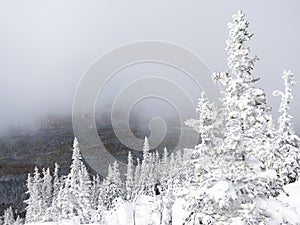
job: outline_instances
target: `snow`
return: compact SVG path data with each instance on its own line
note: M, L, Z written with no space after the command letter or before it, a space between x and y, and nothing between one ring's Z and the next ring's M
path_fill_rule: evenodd
M300 181L286 185L284 189L287 194L283 193L277 199L271 199L265 200L259 199L255 202L259 208L264 209L271 215L271 221L269 221L268 225L277 225L281 223L286 224L287 220L292 225L300 224ZM141 225L148 225L150 221L153 224L159 224L158 220L159 216L153 208L153 203L157 200L153 197L144 195L139 197L136 201L135 208L133 202L127 202L119 199L114 210L105 212L106 224L113 225L124 225L133 224L133 212L135 209L136 224ZM185 198L177 198L172 208L173 225L183 225L184 219L188 216L188 212L182 208L185 203ZM231 192L231 188L227 181L220 181L213 186L209 191L209 194L214 196L215 199L221 201L224 197L226 192ZM79 225L80 223L75 219L73 220L64 220L59 223L57 222L48 222L28 223L25 225ZM240 216L236 218L232 218L230 225L245 225ZM281 203L277 200L283 201ZM91 225L97 225L92 223Z
M259 207L265 209L271 217L271 221L269 221L268 225L273 225L286 224L287 221L291 224L299 224L300 218L300 214L297 214L296 210L293 208L287 207L283 204L273 199L269 199L267 200L258 200L257 203Z
M262 177L267 179L271 179L276 178L276 174L277 175L275 170L271 169L269 169L265 171L259 173L259 177Z
M241 220L244 218L240 217L235 217L237 218L233 218L231 224L229 225L247 225Z
M287 194L282 193L279 197L280 200L291 208L295 208L298 214L300 215L300 181L297 181L297 182L289 184L284 187L284 189ZM300 219L299 220L300 222Z
M218 181L213 187L208 190L208 194L209 194L211 199L213 199L217 202L219 202L219 204L221 207L225 205L226 199L230 198L234 199L237 197L233 187L232 186L228 181Z
M173 225L182 225L184 222L184 218L186 218L189 214L189 212L185 210L184 211L183 205L185 204L185 200L182 198L178 198L175 202L172 208L173 214L172 212L173 220Z
M28 223L25 225L80 225L80 223L72 220L63 220L60 222L42 222ZM97 225L95 224L88 224L91 225Z

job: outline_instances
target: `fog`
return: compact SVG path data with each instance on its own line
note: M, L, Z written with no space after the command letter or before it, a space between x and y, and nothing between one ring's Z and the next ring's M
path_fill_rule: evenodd
M175 43L185 47L198 54L213 72L227 69L225 46L225 41L228 35L227 24L231 19L231 15L241 8L246 13L246 17L250 22L250 31L255 34L251 43L252 53L257 54L260 59L255 70L255 74L261 77L259 85L266 90L268 99L274 111L274 116L279 116L275 112L278 108L279 100L271 95L274 89L284 89L281 79L282 69L291 69L294 73L296 80L300 82L300 66L299 62L300 48L300 19L299 8L300 4L297 0L291 1L201 1L197 0L189 1L100 1L96 0L82 1L71 0L61 1L56 0L48 1L33 0L23 1L0 1L0 133L4 133L12 127L21 126L28 126L50 114L60 114L67 115L71 114L74 95L81 78L88 67L99 57L113 48L132 42L144 40L160 40ZM123 78L112 79L99 98L97 109L102 110L109 105L118 91L127 83L141 76L162 75L180 83L190 94L195 102L200 93L200 89L186 76L181 72L165 66L152 66L148 64L129 68L116 74ZM291 104L291 110L297 131L300 132L300 119L297 113L300 109L300 89L298 84L295 88L294 94L297 100ZM144 101L147 105L145 117L153 114L153 110L165 110L174 113L168 106L160 107L164 102L156 101ZM144 107L137 106L141 111Z

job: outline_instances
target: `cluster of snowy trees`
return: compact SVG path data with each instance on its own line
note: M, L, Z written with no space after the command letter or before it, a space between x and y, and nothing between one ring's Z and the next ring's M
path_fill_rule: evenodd
M98 175L91 178L82 160L79 144L75 137L73 146L72 165L71 163L69 175L59 177L59 167L56 163L55 168L52 176L49 168L40 170L35 167L33 175L28 174L27 185L29 197L26 201L26 223L41 221L61 221L65 219L72 219L76 217L81 223L103 223L103 212L113 209L116 203L116 199L120 198L129 201L134 201L139 196L144 195L153 196L167 189L169 179L174 176L181 166L184 160L182 154L172 154L169 156L166 148L161 158L158 152L151 152L147 138L145 138L143 149L143 160L137 159L137 166L134 165L134 161L130 152L128 155L128 163L124 181L123 181L117 160L108 167L108 173L107 177L101 180Z
M119 199L135 204L139 196L162 196L163 201L160 214L159 224L172 224L172 207L179 198L184 201L183 207L186 213L184 224L230 224L238 220L240 224L268 224L272 219L271 213L260 203L268 200L277 201L276 196L284 194L283 186L297 180L299 176L299 154L300 140L293 129L292 118L288 111L290 103L293 99L292 88L295 83L293 75L290 71L284 71L282 76L284 85L284 91L274 91L274 96L281 96L281 103L279 108L280 116L275 123L271 114L271 107L267 104L266 95L263 89L257 87L258 78L253 75L253 70L258 58L251 55L247 43L253 36L248 30L249 23L245 19L244 14L240 11L233 15L233 20L229 25L229 36L226 49L228 56L228 70L224 72L214 73L213 80L223 85L220 104L213 104L202 92L197 107L199 118L187 120L186 124L201 136L201 142L193 149L189 149L169 155L165 148L163 156L150 150L149 144L146 137L143 148L143 159L135 161L129 151L127 169L123 180L117 161L108 167L108 176L101 180L98 176L90 177L81 157L79 144L75 137L73 149L72 163L69 175L60 177L57 164L52 175L49 169L35 170L33 175L28 175L27 185L29 197L26 201L26 222L43 221L59 221L76 217L82 223L97 223L104 224L104 212L113 211ZM279 224L296 224L288 218L283 218ZM11 219L12 212L10 208L6 213L5 222ZM14 224L10 221L4 224Z
M275 124L271 115L271 108L267 104L265 92L256 86L258 79L252 73L256 62L259 58L250 56L250 49L246 45L253 35L248 32L249 23L245 19L241 10L233 16L233 20L229 25L229 36L226 49L228 56L228 70L224 72L214 73L213 78L215 82L220 82L223 86L220 103L217 107L207 99L203 92L197 108L199 115L199 120L190 120L185 123L201 135L203 141L193 149L192 160L193 169L189 169L189 176L193 177L194 181L187 184L187 188L192 191L188 194L187 208L190 209L190 220L196 220L202 224L227 224L233 218L239 217L246 224L259 224L270 220L268 213L259 207L258 199L268 199L276 196L282 192L283 185L297 180L299 172L299 138L295 133L291 121L292 117L288 114L289 104L293 98L291 89L295 82L291 71L284 71L283 76L285 91L275 91L274 94L282 97L279 111L281 115ZM286 225L290 221L284 221Z

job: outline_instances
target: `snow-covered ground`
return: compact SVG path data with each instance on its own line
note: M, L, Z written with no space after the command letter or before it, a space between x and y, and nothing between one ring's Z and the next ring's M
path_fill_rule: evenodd
M157 209L161 206L155 203L159 203L159 197L154 198L147 196L142 196L136 201L135 208L132 202L130 203L120 200L115 209L111 211L105 212L105 224L110 225L133 225L133 216L135 211L135 216L136 224L139 225L159 224L159 220L160 216ZM284 219L290 221L294 224L298 224L300 220L300 181L285 186L286 194L282 193L278 198L284 204L281 204L271 199L267 201L265 200L258 200L257 203L262 208L266 209L270 213L272 220L269 224L272 225L278 225L284 223ZM172 225L182 225L187 214L187 212L181 207L184 203L184 199L177 199L173 205L172 220ZM59 223L57 222L46 222L30 223L25 225L56 225L60 224L65 225L79 225L80 223L74 217L74 220L64 220ZM232 225L243 225L239 218L234 218ZM96 224L88 224L90 225L97 225Z
M286 185L284 189L288 195L282 195L278 198L283 202L286 203L290 208L294 208L300 216L300 181L297 181L297 182L287 185Z

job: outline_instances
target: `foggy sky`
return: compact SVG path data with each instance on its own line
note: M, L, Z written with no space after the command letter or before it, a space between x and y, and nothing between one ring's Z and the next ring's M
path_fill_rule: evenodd
M175 43L185 47L198 54L213 72L227 69L225 46L225 41L228 35L227 24L231 19L232 14L241 8L246 14L246 18L250 23L250 31L255 34L251 44L253 54L257 54L260 59L256 66L255 74L261 77L259 85L266 90L268 99L275 112L278 108L279 98L275 98L271 94L274 89L283 89L283 84L281 78L283 69L291 69L294 73L296 80L300 82L300 66L299 62L300 48L300 25L299 2L295 0L285 1L203 1L196 0L186 1L101 1L97 0L81 1L72 0L61 1L57 0L45 1L36 0L18 1L12 0L8 1L0 0L0 130L4 131L11 126L29 124L34 121L49 113L60 113L67 114L71 113L73 97L79 81L87 67L97 58L113 48L127 43L144 40L160 40ZM300 86L299 82L294 91L296 101L291 104L291 110L298 133L300 130L300 119L297 114L300 109ZM200 95L187 78L182 80L179 74L177 79L184 85L190 85L191 95L196 98ZM133 77L149 75L149 70L145 71L139 70L135 73L131 70L127 74L134 74ZM120 89L120 85L124 80L111 85L107 90L114 92ZM108 99L109 91L101 98ZM157 68L153 74L162 70Z

